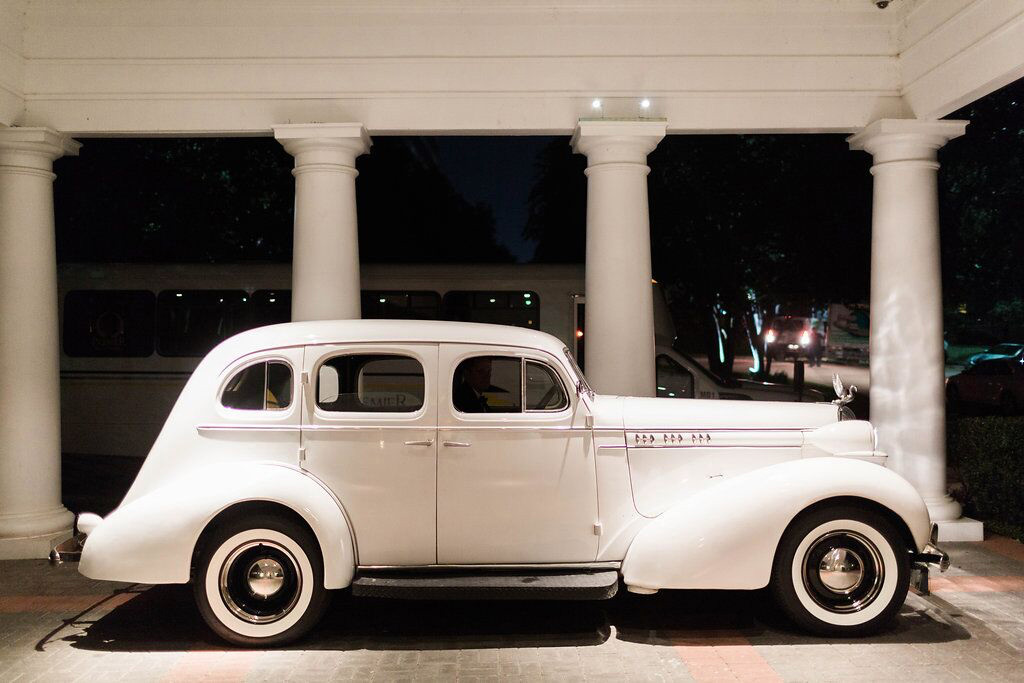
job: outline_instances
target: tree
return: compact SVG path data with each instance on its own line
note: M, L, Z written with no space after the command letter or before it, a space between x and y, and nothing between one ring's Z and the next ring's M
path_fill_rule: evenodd
M1024 175L1024 80L1020 80L953 113L948 118L970 120L965 136L950 142L940 153L940 199L944 300L947 304L947 328L952 328L954 336L993 341L1016 334L1024 334L1024 228ZM978 327L989 328L979 336Z
M769 135L755 136L668 136L650 157L649 193L653 275L669 292L678 327L684 334L695 329L702 331L685 339L689 347L716 345L719 329L734 333L751 319L750 291L771 302L826 302L832 300L865 300L868 294L870 247L870 157L849 152L842 135ZM539 179L531 196L527 236L538 240L537 260L583 260L585 251L585 160L562 144L553 143L542 156ZM713 319L712 310L725 311Z
M292 249L294 191L293 160L275 140L250 138L198 139L118 139L86 141L80 156L56 161L55 201L58 259L65 261L106 261L223 262L253 260L290 261ZM356 160L361 174L356 184L361 258L365 261L511 261L511 256L495 239L494 221L488 208L467 203L440 171L429 149L412 138L379 138L372 153Z

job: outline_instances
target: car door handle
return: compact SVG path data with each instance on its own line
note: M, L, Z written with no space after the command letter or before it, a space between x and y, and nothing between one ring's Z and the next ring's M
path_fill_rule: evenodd
M434 443L432 439L426 440L419 440L405 441L404 444L408 446L430 446Z
M469 447L472 445L467 442L452 441L444 440L443 445L447 447Z

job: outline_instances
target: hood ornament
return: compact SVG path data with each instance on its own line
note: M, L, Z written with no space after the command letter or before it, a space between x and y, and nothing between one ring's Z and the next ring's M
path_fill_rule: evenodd
M853 385L846 389L838 373L833 374L833 387L837 397L832 403L840 406L844 406L853 401L854 397L857 392L857 387Z

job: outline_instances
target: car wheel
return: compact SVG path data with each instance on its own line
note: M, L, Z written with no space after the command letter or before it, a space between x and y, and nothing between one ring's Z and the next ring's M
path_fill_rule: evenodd
M778 604L797 625L812 633L828 636L859 636L875 632L893 618L905 600L909 588L910 572L910 556L899 532L890 521L877 512L854 506L843 505L822 508L797 518L785 532L780 542L774 562L771 589Z
M218 526L203 542L198 554L193 588L198 609L205 621L216 634L231 644L260 647L284 644L302 636L317 623L328 605L328 593L323 586L323 563L319 545L310 531L294 521L268 514L259 514L239 518Z

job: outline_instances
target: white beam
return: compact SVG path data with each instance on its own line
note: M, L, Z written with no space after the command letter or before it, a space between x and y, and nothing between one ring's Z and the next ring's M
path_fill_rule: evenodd
M10 126L22 115L24 107L24 83L25 61L23 55L23 35L24 31L23 12L23 3L19 0L0 0L0 126Z
M635 6L609 0L493 0L355 3L166 0L161 2L56 0L28 5L26 36L26 112L18 124L50 125L80 136L120 134L265 134L281 122L359 120L374 134L447 132L458 134L570 133L579 118L595 115L588 107L595 96L622 106L601 116L635 117L635 103L647 96L654 105L647 115L666 118L669 132L728 131L850 131L878 117L903 117L894 30L900 7L882 12L865 0L838 0L824 5L817 0L650 0Z
M1024 76L1024 3L1017 0L932 0L923 4L910 14L900 49L899 62L903 87L902 93L913 116L920 119L940 118L993 91Z

